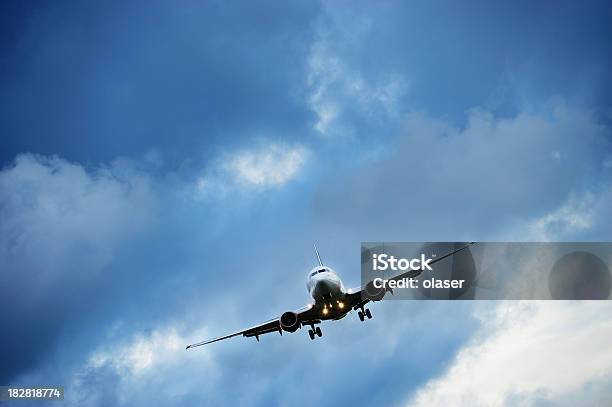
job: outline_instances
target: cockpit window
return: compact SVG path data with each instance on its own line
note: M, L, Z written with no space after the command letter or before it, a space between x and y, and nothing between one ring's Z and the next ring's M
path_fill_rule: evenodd
M327 271L326 269L317 269L319 270L315 270L311 272L309 276L311 277L315 275L316 274Z

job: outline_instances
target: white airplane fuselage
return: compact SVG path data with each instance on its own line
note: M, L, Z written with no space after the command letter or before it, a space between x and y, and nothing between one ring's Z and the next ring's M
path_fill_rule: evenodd
M314 267L309 273L306 286L309 293L314 301L313 307L321 309L322 313L322 319L338 319L344 317L351 309L345 306L344 299L347 292L341 280L338 276L331 268L324 266Z

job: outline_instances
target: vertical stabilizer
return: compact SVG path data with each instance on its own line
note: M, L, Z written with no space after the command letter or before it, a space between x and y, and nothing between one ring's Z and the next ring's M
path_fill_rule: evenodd
M313 244L316 255L320 266L323 266L320 255L319 254L318 250L315 244Z

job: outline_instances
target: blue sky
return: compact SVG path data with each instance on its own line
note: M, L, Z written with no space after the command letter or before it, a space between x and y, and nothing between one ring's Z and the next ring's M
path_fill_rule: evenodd
M324 260L351 286L359 284L359 242L364 241L495 240L609 240L612 229L612 153L611 9L606 2L469 2L460 8L449 2L274 2L155 2L3 4L0 16L0 162L0 324L0 382L7 384L64 384L68 405L274 405L358 403L392 405L517 405L575 405L578 399L605 405L612 397L612 308L606 303L382 302L373 307L374 320L361 325L354 315L324 327L325 339L311 342L305 334L263 337L261 343L238 339L186 353L184 345L248 326L306 304L305 276L315 261L311 243L317 241Z

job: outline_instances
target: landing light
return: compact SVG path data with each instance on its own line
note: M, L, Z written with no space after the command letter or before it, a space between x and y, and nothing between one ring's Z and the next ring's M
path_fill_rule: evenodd
M324 315L327 315L328 314L328 310L327 308L323 308L322 312L323 312Z
M338 302L339 308L343 309L344 307L344 303L343 302L339 302L339 304Z

